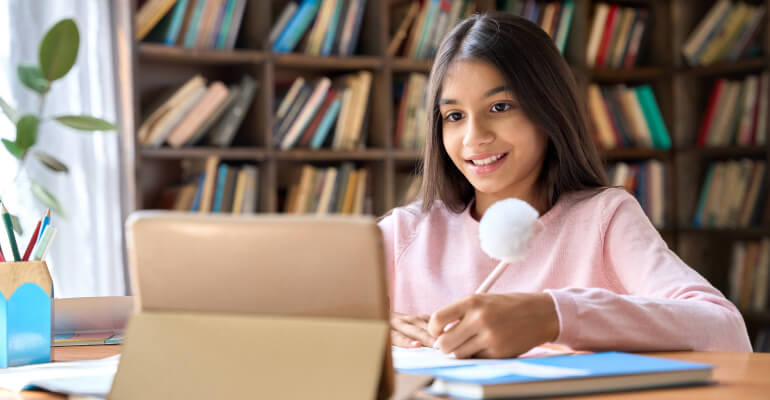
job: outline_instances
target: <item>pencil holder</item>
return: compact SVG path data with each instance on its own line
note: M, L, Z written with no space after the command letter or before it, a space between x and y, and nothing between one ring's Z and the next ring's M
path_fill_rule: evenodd
M30 364L50 362L51 356L52 304L53 285L47 266L42 260L32 262L10 262L0 263L0 291L2 295L0 301L0 367L5 368Z

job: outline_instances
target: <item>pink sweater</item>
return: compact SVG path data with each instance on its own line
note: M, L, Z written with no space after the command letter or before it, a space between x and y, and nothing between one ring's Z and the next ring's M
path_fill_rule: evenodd
M546 228L535 240L526 259L509 266L488 292L495 293L547 291L555 301L561 332L555 342L577 349L596 350L681 350L752 351L743 319L736 307L708 282L673 253L650 222L634 197L623 190L610 188L591 196L579 193L564 195L551 210L539 218ZM479 243L478 222L471 217L468 207L462 214L452 213L438 201L428 214L422 214L417 203L395 209L379 223L384 237L392 311L411 314L429 314L454 301L473 293L498 263L483 252Z

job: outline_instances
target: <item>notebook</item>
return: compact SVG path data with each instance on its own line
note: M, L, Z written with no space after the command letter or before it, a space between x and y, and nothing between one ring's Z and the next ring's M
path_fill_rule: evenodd
M101 297L61 298L54 299L54 335L53 346L97 345L112 344L121 344L123 336L123 332L126 322L133 310L134 304L132 296L105 296Z
M708 384L711 378L713 367L709 365L617 352L598 353L548 357L528 359L509 359L492 362L485 360L481 362L424 370L420 373L433 375L435 379L428 391L435 394L468 399L513 398L523 397L573 395L591 393L624 391L663 387Z

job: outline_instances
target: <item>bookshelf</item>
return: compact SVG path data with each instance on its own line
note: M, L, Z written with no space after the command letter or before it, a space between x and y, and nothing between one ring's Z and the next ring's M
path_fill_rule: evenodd
M271 53L267 35L287 0L248 0L236 49L229 51L187 49L132 41L135 123L138 127L148 102L161 86L178 85L195 73L230 83L246 72L261 83L232 147L143 148L134 140L123 153L133 160L134 171L128 174L128 192L137 194L126 203L133 205L131 210L152 208L163 188L179 182L183 163L218 156L223 162L249 162L259 166L259 212L280 213L288 181L297 177L290 172L305 163L323 167L351 161L360 166L369 166L373 177L374 214L380 215L398 205L396 175L414 172L421 156L418 152L399 149L393 143L394 117L398 111L393 101L393 83L412 72L429 73L432 61L389 56L386 52L389 41L390 0L367 0L358 50L351 58ZM564 54L584 95L590 83L607 84L651 84L672 141L672 149L621 148L602 152L607 163L658 160L665 164L665 223L659 230L671 248L722 291L726 291L732 241L770 237L770 227L732 228L697 228L691 223L708 162L745 158L770 161L770 144L747 147L735 146L697 148L695 140L713 81L719 77L740 78L748 74L766 72L770 67L770 32L767 13L760 29L762 56L730 62L722 62L707 66L688 66L680 51L686 39L716 1L695 0L610 0L602 3L648 8L651 21L640 64L630 69L591 68L585 60L595 1L574 0L574 14ZM334 76L360 70L370 71L373 76L368 113L367 149L352 151L312 150L300 149L285 151L276 149L272 140L273 111L277 105L276 83L289 81L297 76ZM751 335L761 326L770 325L770 313L746 312ZM495 9L496 0L476 0L479 11ZM770 0L749 1L747 3L770 5Z

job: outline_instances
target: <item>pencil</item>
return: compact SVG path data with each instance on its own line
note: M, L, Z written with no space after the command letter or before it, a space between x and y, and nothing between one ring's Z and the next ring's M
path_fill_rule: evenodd
M54 235L55 235L56 228L49 225L46 229L41 238L37 243L31 257L31 261L38 261L42 260L44 256L47 252Z
M0 262L6 262L6 260L2 251L2 249L0 246Z
M22 258L22 261L28 261L38 237L42 222L43 218L41 218L38 222L34 231L30 238L28 245Z
M2 214L2 218L4 223L9 240L14 261L21 261L21 258L16 241L15 235L13 231L13 227L12 222L10 215L4 205L2 203L0 210L0 214Z
M47 210L42 220L41 226L38 235L37 242L41 239L43 233L44 233L45 229L50 223L51 216L50 209L47 209Z
M39 260L44 260L48 253L50 249L56 234L58 232L57 228L53 227L54 226L49 226L51 233L40 256Z

